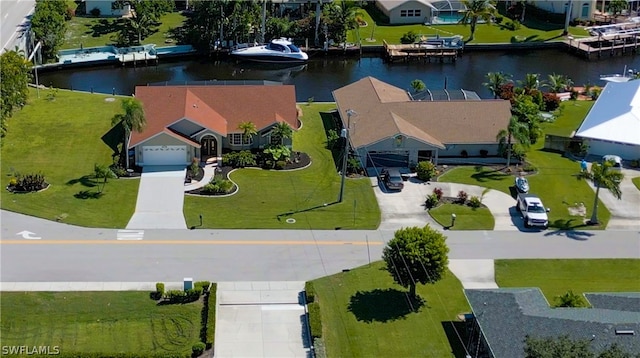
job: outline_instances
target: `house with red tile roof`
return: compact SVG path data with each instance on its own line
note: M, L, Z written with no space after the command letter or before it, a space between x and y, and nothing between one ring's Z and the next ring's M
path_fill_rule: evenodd
M381 81L373 77L366 77L358 81L333 91L343 128L349 127L349 139L351 148L356 151L363 167L409 167L419 161L431 161L437 164L485 162L504 163L504 158L498 155L498 144L496 137L500 130L507 128L511 115L511 106L508 100L481 100L477 95L460 89L455 96L453 90L444 90L445 97L429 90L424 99L418 99L407 91Z
M240 85L228 84L224 85L154 86L137 86L135 92L135 97L143 103L147 124L144 130L140 133L133 131L129 141L129 149L133 156L136 165L142 166L157 165L188 165L194 157L203 160L221 157L223 150L261 149L272 142L271 131L277 123L287 123L294 131L300 128L296 103L294 85ZM239 128L241 122L252 122L257 128L257 135L247 138ZM284 145L292 146L291 139L286 139Z

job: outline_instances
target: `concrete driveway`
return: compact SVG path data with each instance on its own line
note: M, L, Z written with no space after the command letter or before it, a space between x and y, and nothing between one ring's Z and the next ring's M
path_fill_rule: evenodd
M187 229L183 213L184 189L184 181L187 169L183 166L151 166L144 167L139 186L135 212L127 225L127 229Z
M612 214L606 229L621 230L640 230L640 190L632 183L631 179L640 175L639 171L628 169L623 169L624 178L620 185L622 196L621 200L616 199L608 190L600 188L599 197ZM585 203L588 211L587 218L590 217L593 206L593 202ZM595 192L595 188L592 182L588 181L590 186Z
M373 176L371 180L381 213L381 221L380 230L394 230L410 226L423 226L427 223L434 227L441 227L430 216L424 205L426 196L432 194L435 188L442 188L444 196L456 197L459 191L463 190L468 193L469 197L474 196L483 197L484 187L454 183L436 182L422 182L412 175L405 183L403 191L388 191L383 183L379 183L377 177ZM516 201L510 195L494 190L489 190L484 193L483 202L494 216L495 222L494 230L519 230L517 223L521 220L515 208Z

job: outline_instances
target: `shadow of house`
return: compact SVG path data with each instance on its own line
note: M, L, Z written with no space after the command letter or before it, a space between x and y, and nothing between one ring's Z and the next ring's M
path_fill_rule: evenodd
M124 136L125 132L124 128L121 123L114 126L106 133L100 139L113 151L112 158L121 157L120 160L125 155L121 150L124 144Z
M640 353L640 342L636 335L640 328L640 293L602 293L585 295L592 304L592 308L551 308L539 288L510 288L506 289L465 289L464 293L474 314L466 321L468 330L473 333L467 344L467 348L472 356L492 357L524 357L525 339L528 336L535 338L557 337L567 335L570 339L587 340L592 351L598 354L615 343L621 350L634 354Z
M358 321L363 321L367 323L378 322L387 322L405 318L409 314L417 312L425 305L425 301L419 297L411 299L409 297L408 292L401 291L389 288L387 289L377 289L370 291L359 291L351 296L348 308L354 315Z

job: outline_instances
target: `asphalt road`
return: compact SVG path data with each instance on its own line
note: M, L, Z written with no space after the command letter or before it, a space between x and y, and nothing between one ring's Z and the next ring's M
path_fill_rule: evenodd
M28 21L27 17L31 13L35 6L35 0L0 0L0 42L2 46L2 51L6 49L10 50L14 49L16 45L24 45L21 43L24 27L24 22Z
M3 211L0 215L2 229L0 240L0 282L127 282L180 281L185 277L223 281L302 281L335 273L380 259L384 243L393 236L393 231L241 230L147 230L143 232L104 229L82 228ZM451 259L548 258L640 258L640 233L636 231L553 231L531 232L496 231L447 231Z

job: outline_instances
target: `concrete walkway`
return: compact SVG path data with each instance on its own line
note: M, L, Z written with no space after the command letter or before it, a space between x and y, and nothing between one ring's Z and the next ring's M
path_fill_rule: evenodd
M201 188L203 187L211 181L215 175L217 164L215 163L205 164L204 169L204 174L202 180L198 181L192 181L191 183L184 185L184 190L185 192Z
M184 181L186 174L186 170L184 166L149 166L144 167L139 186L135 211L126 228L129 229L187 229L183 212L184 190Z
M449 260L449 270L458 278L465 289L485 289L498 288L495 278L494 260L490 259L478 259L474 260Z
M219 282L217 288L216 334L215 341L215 357L306 357L311 356L310 336L307 327L306 311L303 298L304 282L293 282L280 281L276 282Z

